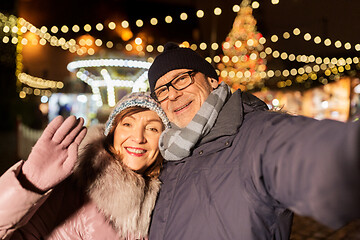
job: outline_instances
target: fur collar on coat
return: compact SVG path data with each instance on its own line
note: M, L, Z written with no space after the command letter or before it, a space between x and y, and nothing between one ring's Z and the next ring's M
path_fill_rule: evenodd
M118 159L107 152L103 146L103 129L98 127L90 131L99 131L100 133L91 134L91 139L84 139L87 143L85 147L81 151L78 164L75 169L74 176L76 180L85 191L89 198L96 204L99 211L102 212L120 235L125 238L131 236L137 238L147 237L152 211L154 207L157 194L160 188L160 181L157 179L146 179L141 175L129 169Z

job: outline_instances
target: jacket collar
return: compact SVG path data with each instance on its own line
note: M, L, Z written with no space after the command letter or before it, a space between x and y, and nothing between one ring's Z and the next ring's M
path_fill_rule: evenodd
M225 136L229 136L233 135L238 132L238 130L242 124L244 115L250 112L257 110L267 110L268 108L266 104L262 101L250 93L244 92L238 90L232 94L219 113L218 118L215 124L209 133L209 134L202 138L198 145L201 145L205 143L210 142L220 137Z
M160 186L160 181L157 179L146 179L141 175L136 173L128 168L118 159L107 152L103 146L103 134L95 134L94 139L86 140L88 143L81 152L78 163L74 172L74 176L77 183L83 188L90 199L111 223L121 236L125 238L129 236L139 237L139 238L147 236L150 223L150 218ZM103 132L103 129L96 129L94 130Z

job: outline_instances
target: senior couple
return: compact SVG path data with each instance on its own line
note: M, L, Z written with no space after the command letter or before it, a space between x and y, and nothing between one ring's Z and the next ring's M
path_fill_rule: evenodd
M0 235L2 239L182 239L222 239L289 239L293 213L312 217L324 224L336 228L360 217L360 136L358 123L344 123L331 120L319 120L269 111L266 104L249 93L238 91L232 93L226 83L219 83L215 69L197 53L188 48L181 48L173 43L168 43L149 69L149 79L151 96L147 93L132 93L120 100L112 111L106 124L87 131L83 126L83 119L57 117L48 126L32 150L27 160L18 162L0 177Z

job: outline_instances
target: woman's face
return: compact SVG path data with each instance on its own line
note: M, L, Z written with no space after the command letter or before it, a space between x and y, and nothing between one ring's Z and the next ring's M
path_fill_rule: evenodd
M117 125L114 134L114 147L122 157L124 164L133 170L141 173L145 171L156 159L159 153L158 143L163 127L162 121L154 111L147 110L124 117Z

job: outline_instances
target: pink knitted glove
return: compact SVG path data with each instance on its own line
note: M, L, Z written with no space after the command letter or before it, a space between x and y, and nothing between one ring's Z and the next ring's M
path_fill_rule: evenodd
M84 121L81 117L77 120L75 116L70 116L64 121L63 117L59 116L52 120L45 129L43 133L33 148L27 160L22 167L22 174L34 187L40 191L46 191L52 188L65 179L71 174L77 158L78 151L78 147L85 135L87 130L83 126Z

